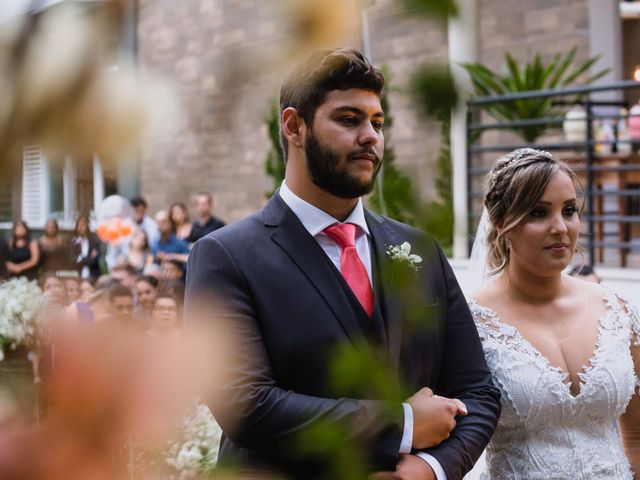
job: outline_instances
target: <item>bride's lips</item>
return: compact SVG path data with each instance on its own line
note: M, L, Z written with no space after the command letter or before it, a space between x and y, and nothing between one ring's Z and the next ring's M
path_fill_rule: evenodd
M551 250L555 252L564 252L569 246L568 244L561 242L556 242L544 248Z

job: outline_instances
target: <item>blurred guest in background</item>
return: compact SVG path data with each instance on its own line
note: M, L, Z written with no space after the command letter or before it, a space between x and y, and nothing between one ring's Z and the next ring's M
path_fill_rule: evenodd
M155 218L160 234L160 238L158 242L152 246L155 263L161 264L165 260L178 260L183 266L187 262L189 250L187 243L177 238L173 231L172 225L167 211L162 210L157 213Z
M150 323L153 307L155 303L159 281L158 283L158 279L152 276L139 276L136 280L136 289L138 301L138 306L137 317L146 323Z
M152 247L158 241L160 236L157 225L153 219L146 214L147 208L147 202L143 197L139 196L129 199L134 211L134 219L136 224L147 234L148 242Z
M65 307L69 304L64 281L51 271L44 273L40 280L41 289L49 298L51 302L51 305L58 307Z
M577 265L570 270L569 275L573 276L577 278L588 282L601 284L601 280L590 265Z
M109 301L114 314L114 319L122 325L128 325L133 323L133 316L134 302L132 293L130 289L121 284L114 284L109 290Z
M91 296L95 290L95 287L91 279L81 279L80 288L81 294L80 299L85 302L89 302Z
M8 245L8 257L5 266L9 276L14 277L24 276L31 280L35 280L37 276L40 256L37 242L31 238L31 232L27 225L24 221L20 221L14 224L12 232L12 237Z
M71 244L71 258L81 278L98 278L100 274L99 262L100 242L97 236L89 230L89 218L82 214L76 221Z
M218 229L226 225L220 220L213 216L213 200L211 195L205 191L197 194L195 203L198 214L198 218L192 225L190 235L186 238L186 242L193 243L209 233Z
M153 254L151 250L146 232L141 229L137 229L132 238L130 244L129 251L127 255L127 263L134 267L137 273L144 273L144 268L153 263Z
M157 296L153 307L151 327L146 334L153 337L157 337L178 336L182 326L181 315L181 307L176 296L170 292L162 291Z
M164 260L161 265L162 269L162 273L161 280L177 281L183 279L183 264L176 260L171 259L169 260Z
M68 299L68 301L70 304L80 299L82 294L81 290L81 286L80 277L76 276L76 272L71 272L75 275L65 275L61 276L63 280L65 287Z
M46 272L51 271L55 272L69 270L72 266L70 261L69 242L60 234L58 222L54 218L49 218L45 224L44 235L39 239L38 243L41 255L40 266L40 272Z
M6 268L6 263L8 260L9 255L8 248L8 244L4 238L0 238L0 282L8 277L8 272Z
M188 214L187 206L180 202L174 202L169 209L170 220L172 224L174 232L177 238L187 241L187 240L191 233L192 227Z

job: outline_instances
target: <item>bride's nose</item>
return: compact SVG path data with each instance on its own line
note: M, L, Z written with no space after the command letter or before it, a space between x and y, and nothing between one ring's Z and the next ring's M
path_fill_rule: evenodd
M552 214L551 219L551 224L550 229L552 234L562 234L567 232L568 230L565 219L562 213Z

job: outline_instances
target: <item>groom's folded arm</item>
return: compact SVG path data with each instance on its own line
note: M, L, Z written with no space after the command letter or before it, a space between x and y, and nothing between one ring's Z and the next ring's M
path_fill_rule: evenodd
M412 449L411 444L412 444L413 428L413 413L411 407L408 403L403 403L404 415L404 428L402 441L400 449L400 453L411 453ZM415 454L423 459L430 465L434 472L437 480L447 480L446 473L436 458L427 453L420 452Z
M283 458L300 459L300 452L295 449L305 432L322 423L343 426L345 439L360 446L375 459L375 469L388 469L395 466L402 438L404 419L401 405L377 401L346 398L325 398L306 395L282 388L275 381L268 355L256 317L254 303L242 273L225 247L217 238L208 237L196 243L189 257L187 284L188 319L195 314L194 306L204 298L209 301L214 298L222 310L221 319L227 321L234 332L236 346L224 363L226 379L218 388L218 394L211 407L224 432L236 445Z
M443 273L446 283L447 307L444 339L445 343L441 371L434 393L450 398L457 398L467 406L468 415L456 417L457 425L447 440L432 448L414 452L427 454L435 458L442 466L449 480L461 479L477 460L489 441L495 429L501 411L499 391L493 385L478 335L464 296L458 284L454 274L442 251L438 249Z

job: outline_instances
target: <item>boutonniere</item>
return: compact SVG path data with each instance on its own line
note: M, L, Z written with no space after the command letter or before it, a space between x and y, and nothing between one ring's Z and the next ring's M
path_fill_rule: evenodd
M416 272L420 269L423 258L420 256L415 254L411 254L411 245L409 242L405 242L400 245L390 246L387 247L386 253L391 260L398 263L406 264Z

